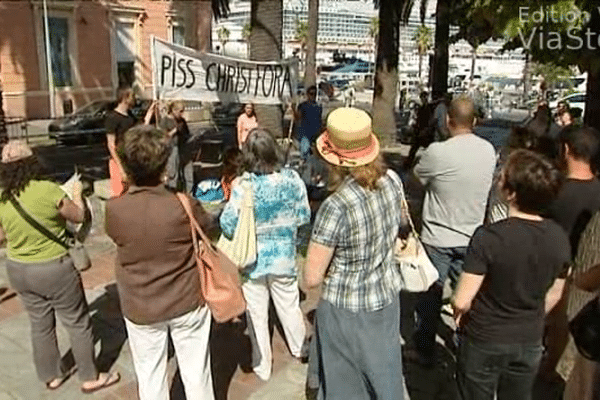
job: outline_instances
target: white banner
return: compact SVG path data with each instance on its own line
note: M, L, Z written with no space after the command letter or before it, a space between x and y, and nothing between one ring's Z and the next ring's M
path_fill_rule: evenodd
M203 52L166 42L153 36L152 41L152 63L154 94L159 99L174 99L204 101L273 104L278 104L294 97L297 91L298 73L298 59L289 59L278 62L258 62L231 58Z

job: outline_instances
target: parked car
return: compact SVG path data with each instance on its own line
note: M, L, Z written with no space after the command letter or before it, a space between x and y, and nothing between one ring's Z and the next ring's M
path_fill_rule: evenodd
M64 144L90 142L103 140L106 133L104 124L106 113L116 107L116 102L108 100L96 100L78 109L71 114L57 119L48 126L48 133L50 138L54 139L59 143L66 143ZM152 101L144 99L139 99L131 110L131 113L139 120L143 119L146 112Z

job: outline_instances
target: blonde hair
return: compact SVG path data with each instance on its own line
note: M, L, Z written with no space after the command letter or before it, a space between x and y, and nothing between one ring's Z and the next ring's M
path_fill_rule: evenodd
M360 186L368 190L376 190L378 187L378 180L385 175L387 171L387 166L379 154L376 159L370 163L359 167L344 167L336 165L328 164L330 172L329 175L329 189L333 191L337 190L341 184L348 175L352 177Z
M175 108L184 108L184 104L183 101L179 100L175 100L170 102L167 104L167 113L171 114Z

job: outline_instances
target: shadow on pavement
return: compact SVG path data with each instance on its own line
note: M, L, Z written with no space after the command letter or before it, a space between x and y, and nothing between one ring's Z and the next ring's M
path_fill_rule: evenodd
M241 322L232 322L220 324L213 322L210 339L210 346L212 370L213 382L216 400L226 400L230 383L239 365L245 371L250 370L250 366L252 362L252 351L249 337L245 334L246 326L244 318Z
M92 318L94 341L99 341L101 345L100 353L97 358L98 369L103 372L109 371L119 356L122 348L127 338L127 334L123 317L119 304L119 298L116 284L112 283L105 288L105 293L89 305Z

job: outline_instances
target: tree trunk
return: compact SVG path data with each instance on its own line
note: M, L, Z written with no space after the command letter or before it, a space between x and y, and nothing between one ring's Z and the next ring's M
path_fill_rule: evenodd
M527 51L525 54L525 61L523 71L523 104L526 104L528 100L528 95L531 90L531 85L530 72L531 66L530 55ZM530 108L528 111L529 116L532 117L533 110Z
M5 144L8 140L8 135L6 126L5 115L3 107L3 95L2 84L0 81L0 146Z
M438 0L436 7L436 21L435 44L433 68L433 77L432 92L434 98L439 95L445 94L447 90L449 54L448 55L449 37L450 11L450 0Z
M584 119L584 123L597 129L600 130L600 55L596 50L591 57L586 68L588 73L587 84L587 95ZM589 27L591 31L596 33L596 38L600 33L600 8L593 12Z
M418 75L419 81L421 84L422 80L422 67L423 55L421 54L419 54L418 71Z
M309 0L308 7L308 31L306 47L305 68L304 87L307 88L316 84L316 57L317 45L318 23L318 18L319 0Z
M400 6L396 0L380 0L379 21L380 25L377 50L375 80L375 87L373 101L373 131L380 139L382 146L391 146L395 141L396 131L395 110L398 74L399 42Z
M600 131L600 60L595 60L595 64L588 70L586 107L584 118L584 123L597 129Z
M282 43L282 33L283 7L282 0L251 0L251 24L250 47L250 59L258 61L277 61L281 59ZM283 115L282 108L278 105L266 105L256 104L255 109L258 122L260 126L267 129L277 137L281 137L283 133L282 120Z
M475 73L475 69L477 56L477 47L473 46L472 54L471 67L470 81L473 82Z

